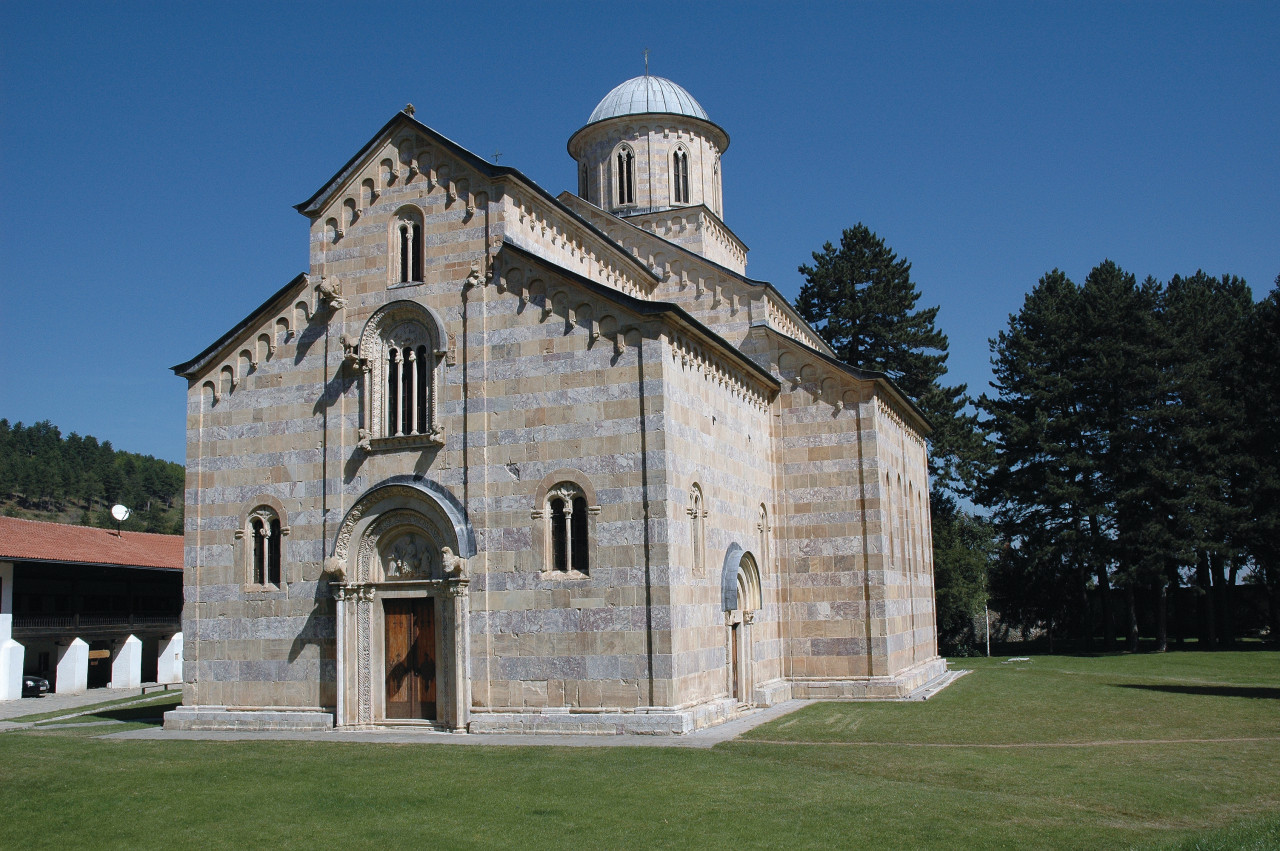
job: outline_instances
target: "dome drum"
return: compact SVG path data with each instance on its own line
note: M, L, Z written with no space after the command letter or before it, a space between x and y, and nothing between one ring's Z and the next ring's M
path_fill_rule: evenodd
M681 87L661 77L643 76L628 80L611 91L592 112L589 121L570 138L567 149L578 164L578 195L599 207L621 216L676 207L703 204L723 219L721 200L720 157L730 142L726 133L707 118L705 110Z

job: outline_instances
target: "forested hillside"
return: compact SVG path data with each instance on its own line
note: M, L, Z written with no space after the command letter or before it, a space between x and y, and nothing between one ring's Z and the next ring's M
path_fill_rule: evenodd
M147 456L113 449L110 442L72 433L64 438L59 429L47 420L27 426L0 418L0 503L6 516L115 528L116 524L109 511L113 504L122 503L134 511L122 527L130 530L178 534L182 533L184 470L181 465Z

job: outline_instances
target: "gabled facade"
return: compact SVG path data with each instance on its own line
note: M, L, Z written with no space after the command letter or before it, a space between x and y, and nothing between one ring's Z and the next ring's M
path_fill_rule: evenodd
M175 371L189 382L185 698L165 724L181 728L429 725L453 730L680 733L792 696L899 696L945 672L936 650L924 419L883 375L845 367L770 285L745 277L746 248L722 222L719 161L729 138L680 86L646 75L615 88L570 143L583 197L550 195L515 170L487 163L401 112L299 209L310 221L311 266L220 340Z

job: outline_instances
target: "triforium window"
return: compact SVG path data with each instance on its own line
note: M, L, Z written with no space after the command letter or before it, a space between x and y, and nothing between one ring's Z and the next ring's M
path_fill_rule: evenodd
M418 282L423 281L423 229L421 217L416 211L401 211L396 217L393 239L394 263L395 272L394 281L399 283Z
M250 549L251 579L252 584L277 586L281 584L282 538L282 529L280 520L275 511L264 506L256 509L249 515L248 544Z
M561 572L589 573L589 541L588 504L581 490L571 483L562 483L548 492L546 518L550 525L549 534L551 553L550 565L552 569Z
M634 165L635 157L630 147L623 145L616 154L617 199L618 205L635 204L634 186L635 182L634 173Z
M386 380L385 394L386 404L386 428L384 433L388 436L423 434L428 433L430 423L427 411L429 403L429 373L428 350L424 344L414 345L412 339L397 346L393 340L387 347Z
M677 149L673 154L673 163L672 174L674 203L690 203L688 167L688 153L682 149Z
M426 442L439 443L444 439L437 418L437 389L439 385L443 350L437 324L427 309L412 302L395 302L374 315L366 326L359 345L358 362L362 367L366 390L363 408L363 438L369 438L365 448L372 448L372 440L396 438L398 443L406 439L419 438Z

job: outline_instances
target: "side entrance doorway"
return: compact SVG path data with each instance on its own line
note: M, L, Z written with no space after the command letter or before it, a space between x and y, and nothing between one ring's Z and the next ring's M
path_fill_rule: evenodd
M431 597L384 599L384 615L386 636L385 651L385 716L389 719L437 719L435 599Z

